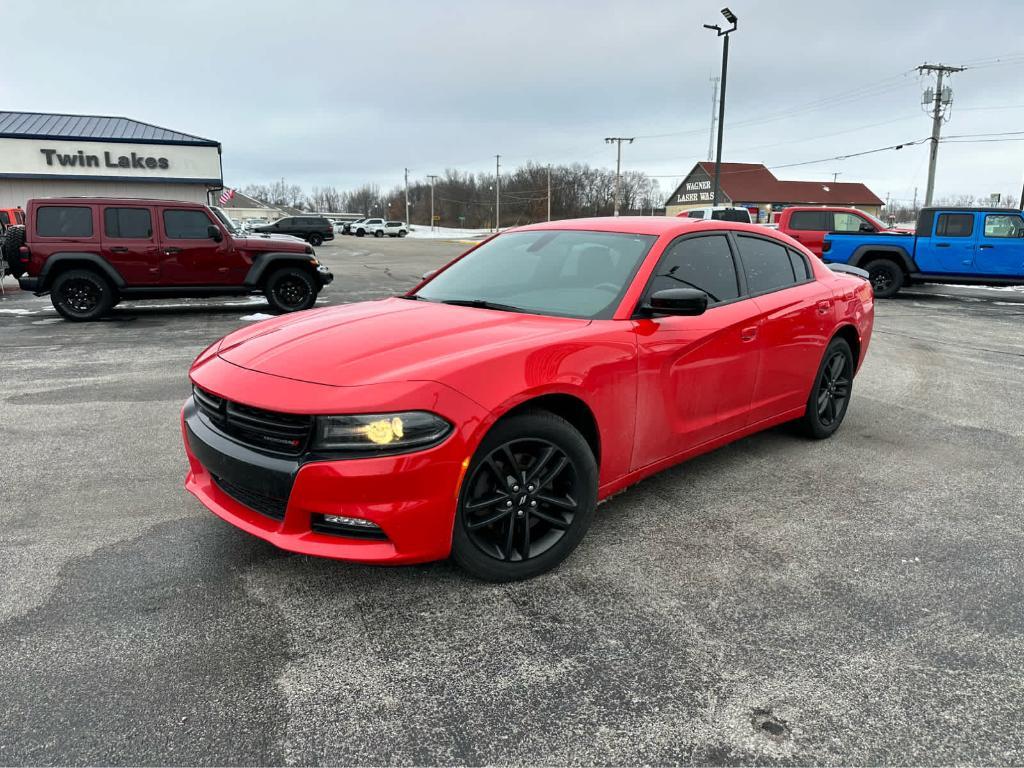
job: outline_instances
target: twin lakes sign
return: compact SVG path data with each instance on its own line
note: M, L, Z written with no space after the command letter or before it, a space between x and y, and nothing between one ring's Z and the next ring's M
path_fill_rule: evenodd
M55 177L89 180L156 181L221 185L222 176L220 151L218 146L126 143L94 141L60 141L45 139L0 138L0 177L45 179Z

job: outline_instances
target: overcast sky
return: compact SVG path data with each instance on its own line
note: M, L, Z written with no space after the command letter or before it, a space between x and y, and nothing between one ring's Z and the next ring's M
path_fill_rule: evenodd
M712 77L720 67L721 41L700 25L720 22L721 1L632 2L599 0L403 2L101 2L97 0L0 0L1 18L17 21L18 35L4 35L0 109L120 115L222 141L226 184L236 186L283 177L291 183L348 188L369 181L388 187L400 183L404 166L417 178L452 167L467 170L493 169L496 152L505 168L528 162L581 162L614 166L614 147L603 144L604 136L641 136L624 150L624 167L658 175L666 195L708 148ZM929 136L931 122L919 106L924 82L913 69L925 61L970 66L952 79L955 102L945 136L1024 130L1024 2L941 0L862 2L732 0L740 25L731 42L724 160L779 166L857 152ZM1024 179L1024 141L942 144L936 194L1019 193ZM883 198L923 198L927 171L927 145L774 171L782 179L863 181Z

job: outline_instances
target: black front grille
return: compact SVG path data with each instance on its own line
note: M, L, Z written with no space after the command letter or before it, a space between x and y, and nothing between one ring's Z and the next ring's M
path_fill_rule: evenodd
M239 503L263 515L276 520L284 520L287 503L287 499L279 499L242 487L223 478L213 475L213 480L219 488Z
M237 441L260 451L294 456L300 454L308 444L313 426L313 416L289 414L263 410L224 399L197 387L193 387L194 400L198 409L211 425Z

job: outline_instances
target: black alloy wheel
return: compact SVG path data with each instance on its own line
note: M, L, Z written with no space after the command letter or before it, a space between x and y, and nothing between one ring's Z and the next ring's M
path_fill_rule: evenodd
M60 274L55 280L51 289L51 302L60 315L71 321L89 321L99 319L115 304L114 290L106 279L92 270L84 269L73 269Z
M869 263L866 267L874 293L877 298L890 298L896 295L904 283L904 274L899 265L888 259L879 259Z
M309 236L308 242L315 247L319 247L323 242L323 238L319 233L314 233Z
M597 469L592 452L580 433L557 415L539 411L514 416L496 426L480 446L463 484L453 544L454 559L474 575L491 581L509 581L535 576L559 564L577 545L591 522L596 504Z
M317 292L313 278L305 269L291 267L278 270L271 275L267 282L265 289L265 294L272 307L283 312L294 312L311 308L315 303Z
M843 338L834 338L827 347L808 401L802 423L805 433L812 437L820 439L830 436L838 429L844 418L851 398L854 372L854 361L849 344Z

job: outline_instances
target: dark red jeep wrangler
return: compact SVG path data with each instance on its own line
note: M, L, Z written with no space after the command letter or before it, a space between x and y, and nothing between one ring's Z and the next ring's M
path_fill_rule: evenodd
M47 198L28 201L26 227L11 227L5 236L4 252L22 288L40 295L50 293L53 305L64 318L77 321L96 320L122 299L243 295L263 292L272 307L284 313L312 308L319 290L333 280L331 272L317 261L312 246L293 237L239 236L231 223L201 203L158 200L98 198Z

